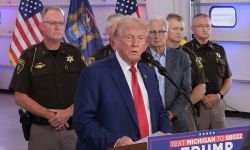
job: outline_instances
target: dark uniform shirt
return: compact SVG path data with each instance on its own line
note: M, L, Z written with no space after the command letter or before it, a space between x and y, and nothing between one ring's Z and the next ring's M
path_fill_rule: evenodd
M182 50L188 54L190 58L191 62L191 69L192 67L191 71L192 83L192 88L193 88L200 84L204 84L206 83L206 79L204 73L204 69L200 59L199 58L196 54L187 47L182 47Z
M89 58L93 59L90 61L100 60L109 56L114 53L114 51L110 44L107 44L107 45L103 47L103 48L99 50Z
M192 51L198 56L201 61L204 68L204 70L205 76L207 80L206 87L206 94L214 94L219 92L222 86L225 79L229 78L232 74L229 66L227 60L225 52L223 47L217 44L213 43L209 41L207 44L203 45L199 44L197 40L193 38L193 40L187 43L182 47L184 47Z
M10 89L23 93L27 94L29 96L41 105L47 108L58 109L64 109L68 107L73 104L73 100L77 82L80 74L81 70L86 66L84 62L84 58L81 53L78 49L68 44L62 43L61 44L58 50L52 51L46 48L43 42L42 42L31 47L24 51L21 55L17 66L14 72L10 86Z

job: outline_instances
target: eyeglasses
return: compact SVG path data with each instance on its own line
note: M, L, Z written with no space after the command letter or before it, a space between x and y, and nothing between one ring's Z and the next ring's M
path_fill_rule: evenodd
M152 30L148 32L150 33L148 34L156 35L157 35L157 34L162 36L163 35L167 32L164 30L155 31L157 30Z
M58 21L60 22L54 21L44 21L41 23L46 23L50 25L53 25L54 26L58 24L58 25L63 26L64 26L64 21Z
M195 26L191 26L199 29L205 29L203 28L207 29L210 29L212 27L209 25L199 25Z

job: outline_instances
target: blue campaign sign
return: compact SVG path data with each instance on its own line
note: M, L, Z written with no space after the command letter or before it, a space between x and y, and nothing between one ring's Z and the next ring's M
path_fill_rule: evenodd
M175 150L241 150L244 140L247 136L248 132L250 132L250 126L246 126L248 127L241 127L231 128L221 129L211 130L192 132L182 133L178 134L166 135L154 137L149 137L148 142L148 150L170 150L168 149Z

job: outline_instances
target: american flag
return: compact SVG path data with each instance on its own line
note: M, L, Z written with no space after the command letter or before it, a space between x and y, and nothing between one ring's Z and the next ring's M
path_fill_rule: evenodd
M137 11L138 7L137 5L137 1L135 0L117 0L115 11L117 13L119 13L125 15L130 15Z
M41 21L41 13L39 13L43 10L43 6L40 0L21 0L19 8L19 12L17 17L14 31L9 51L9 55L13 65L17 65L18 59L23 50L24 50L30 46L42 41L43 37L41 30L39 25Z

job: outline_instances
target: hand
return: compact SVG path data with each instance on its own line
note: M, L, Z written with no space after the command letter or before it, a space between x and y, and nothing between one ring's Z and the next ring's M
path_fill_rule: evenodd
M203 105L207 108L210 109L214 107L216 105L217 105L220 99L219 95L217 94L209 94L205 96L204 96L201 101L202 101Z
M171 111L166 111L168 112L168 116L170 121L173 119L174 115Z
M55 113L55 115L53 117L48 120L48 121L51 125L52 126L56 128L56 130L61 130L69 127L69 124L67 122L72 115L72 109L71 111L68 107L67 109L50 109L48 110Z
M128 136L123 136L123 137L119 139L116 143L114 147L124 146L134 144L134 143L131 138L127 137Z

